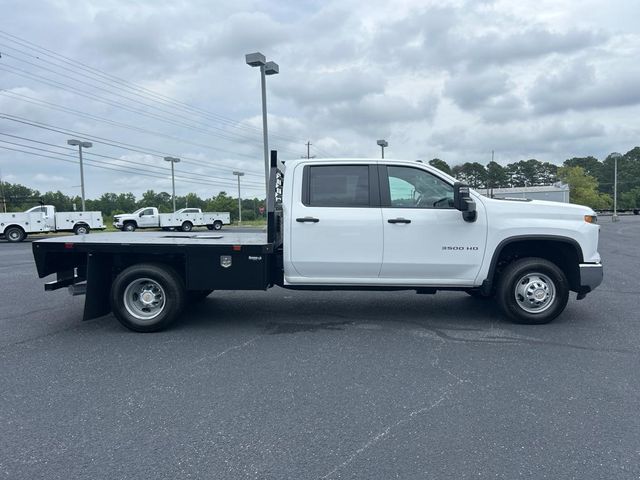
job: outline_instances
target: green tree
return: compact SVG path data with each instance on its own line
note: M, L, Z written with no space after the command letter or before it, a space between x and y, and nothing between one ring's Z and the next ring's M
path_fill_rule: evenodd
M438 158L434 158L428 162L429 164L430 165L434 167L447 174L452 175L452 171L449 165L444 161Z
M463 164L454 166L452 170L453 176L465 182L473 188L479 188L486 185L487 177L487 172L484 166L477 162L467 162Z
M487 170L487 188L496 188L507 187L509 179L507 174L505 170L501 165L494 161L488 163L486 170Z
M558 178L563 182L569 185L570 189L570 199L571 203L585 205L595 209L607 209L611 207L613 202L609 195L598 192L598 183L596 178L586 174L582 167L562 167L558 169Z

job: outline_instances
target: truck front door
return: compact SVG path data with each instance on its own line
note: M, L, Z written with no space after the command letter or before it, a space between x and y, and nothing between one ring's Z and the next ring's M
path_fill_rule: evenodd
M159 217L156 210L152 208L145 208L141 213L138 222L138 226L143 228L146 227L159 227Z
M381 195L384 235L384 254L380 277L407 284L462 285L471 285L481 267L485 248L487 228L483 206L478 204L477 220L471 223L463 220L461 212L453 208L453 186L447 181L423 169L412 165L380 165Z
M293 195L288 227L285 231L285 265L286 281L290 283L349 284L351 280L360 284L366 278L377 279L381 267L383 246L382 218L379 203L379 186L377 165L360 163L351 165L338 164L298 165L294 173Z

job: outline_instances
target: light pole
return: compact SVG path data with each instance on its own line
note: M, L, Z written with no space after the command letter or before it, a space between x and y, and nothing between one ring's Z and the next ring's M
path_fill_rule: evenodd
M92 142L86 142L79 140L75 139L71 139L67 141L68 145L74 146L78 146L79 156L80 171L81 187L81 193L82 211L85 211L85 188L83 167L83 163L82 148L92 148Z
M617 213L617 184L618 180L617 177L617 173L618 159L622 157L621 153L615 152L609 156L614 159L614 209L612 217L612 222L617 222L619 219Z
M379 145L381 147L382 159L384 159L384 148L387 147L388 147L388 143L386 140L382 139L381 140L377 140L377 145Z
M174 164L180 162L180 159L175 157L171 157L167 156L168 157L164 157L164 160L171 163L172 186L172 195L173 211L176 212L175 188Z
M262 105L263 129L264 163L265 161L265 204L269 212L269 163L268 131L267 124L266 89L266 75L274 75L279 73L279 67L277 63L271 61L267 62L265 56L259 52L244 55L246 63L252 67L260 67L261 79Z
M244 172L237 171L233 171L233 175L237 176L238 186L238 201L239 217L239 221L238 223L240 224L242 220L242 210L241 197L240 180L240 176L244 176Z

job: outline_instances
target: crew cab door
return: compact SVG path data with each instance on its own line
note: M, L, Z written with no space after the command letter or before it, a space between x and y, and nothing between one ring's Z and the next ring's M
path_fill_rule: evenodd
M285 279L287 283L347 284L352 283L362 283L363 279L377 280L382 261L383 241L382 220L379 202L379 186L377 165L360 163L356 164L298 164L294 170L291 209L285 234Z
M476 222L464 222L461 212L453 208L453 187L448 181L417 166L380 164L381 196L384 234L384 252L380 278L393 279L396 283L424 285L472 285L481 267L485 248L487 228L483 206L479 202Z
M159 226L159 218L157 210L153 208L145 208L140 214L138 221L138 227L155 227Z

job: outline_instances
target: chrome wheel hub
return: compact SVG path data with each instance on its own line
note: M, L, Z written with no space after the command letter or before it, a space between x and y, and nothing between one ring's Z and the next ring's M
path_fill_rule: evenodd
M523 276L515 283L514 294L516 300L521 309L529 313L535 314L544 312L553 304L556 294L555 284L548 276L540 273L530 273Z
M141 278L133 281L126 287L123 297L125 308L129 313L143 324L153 321L165 308L165 294L164 290L160 284L154 280L147 278Z

